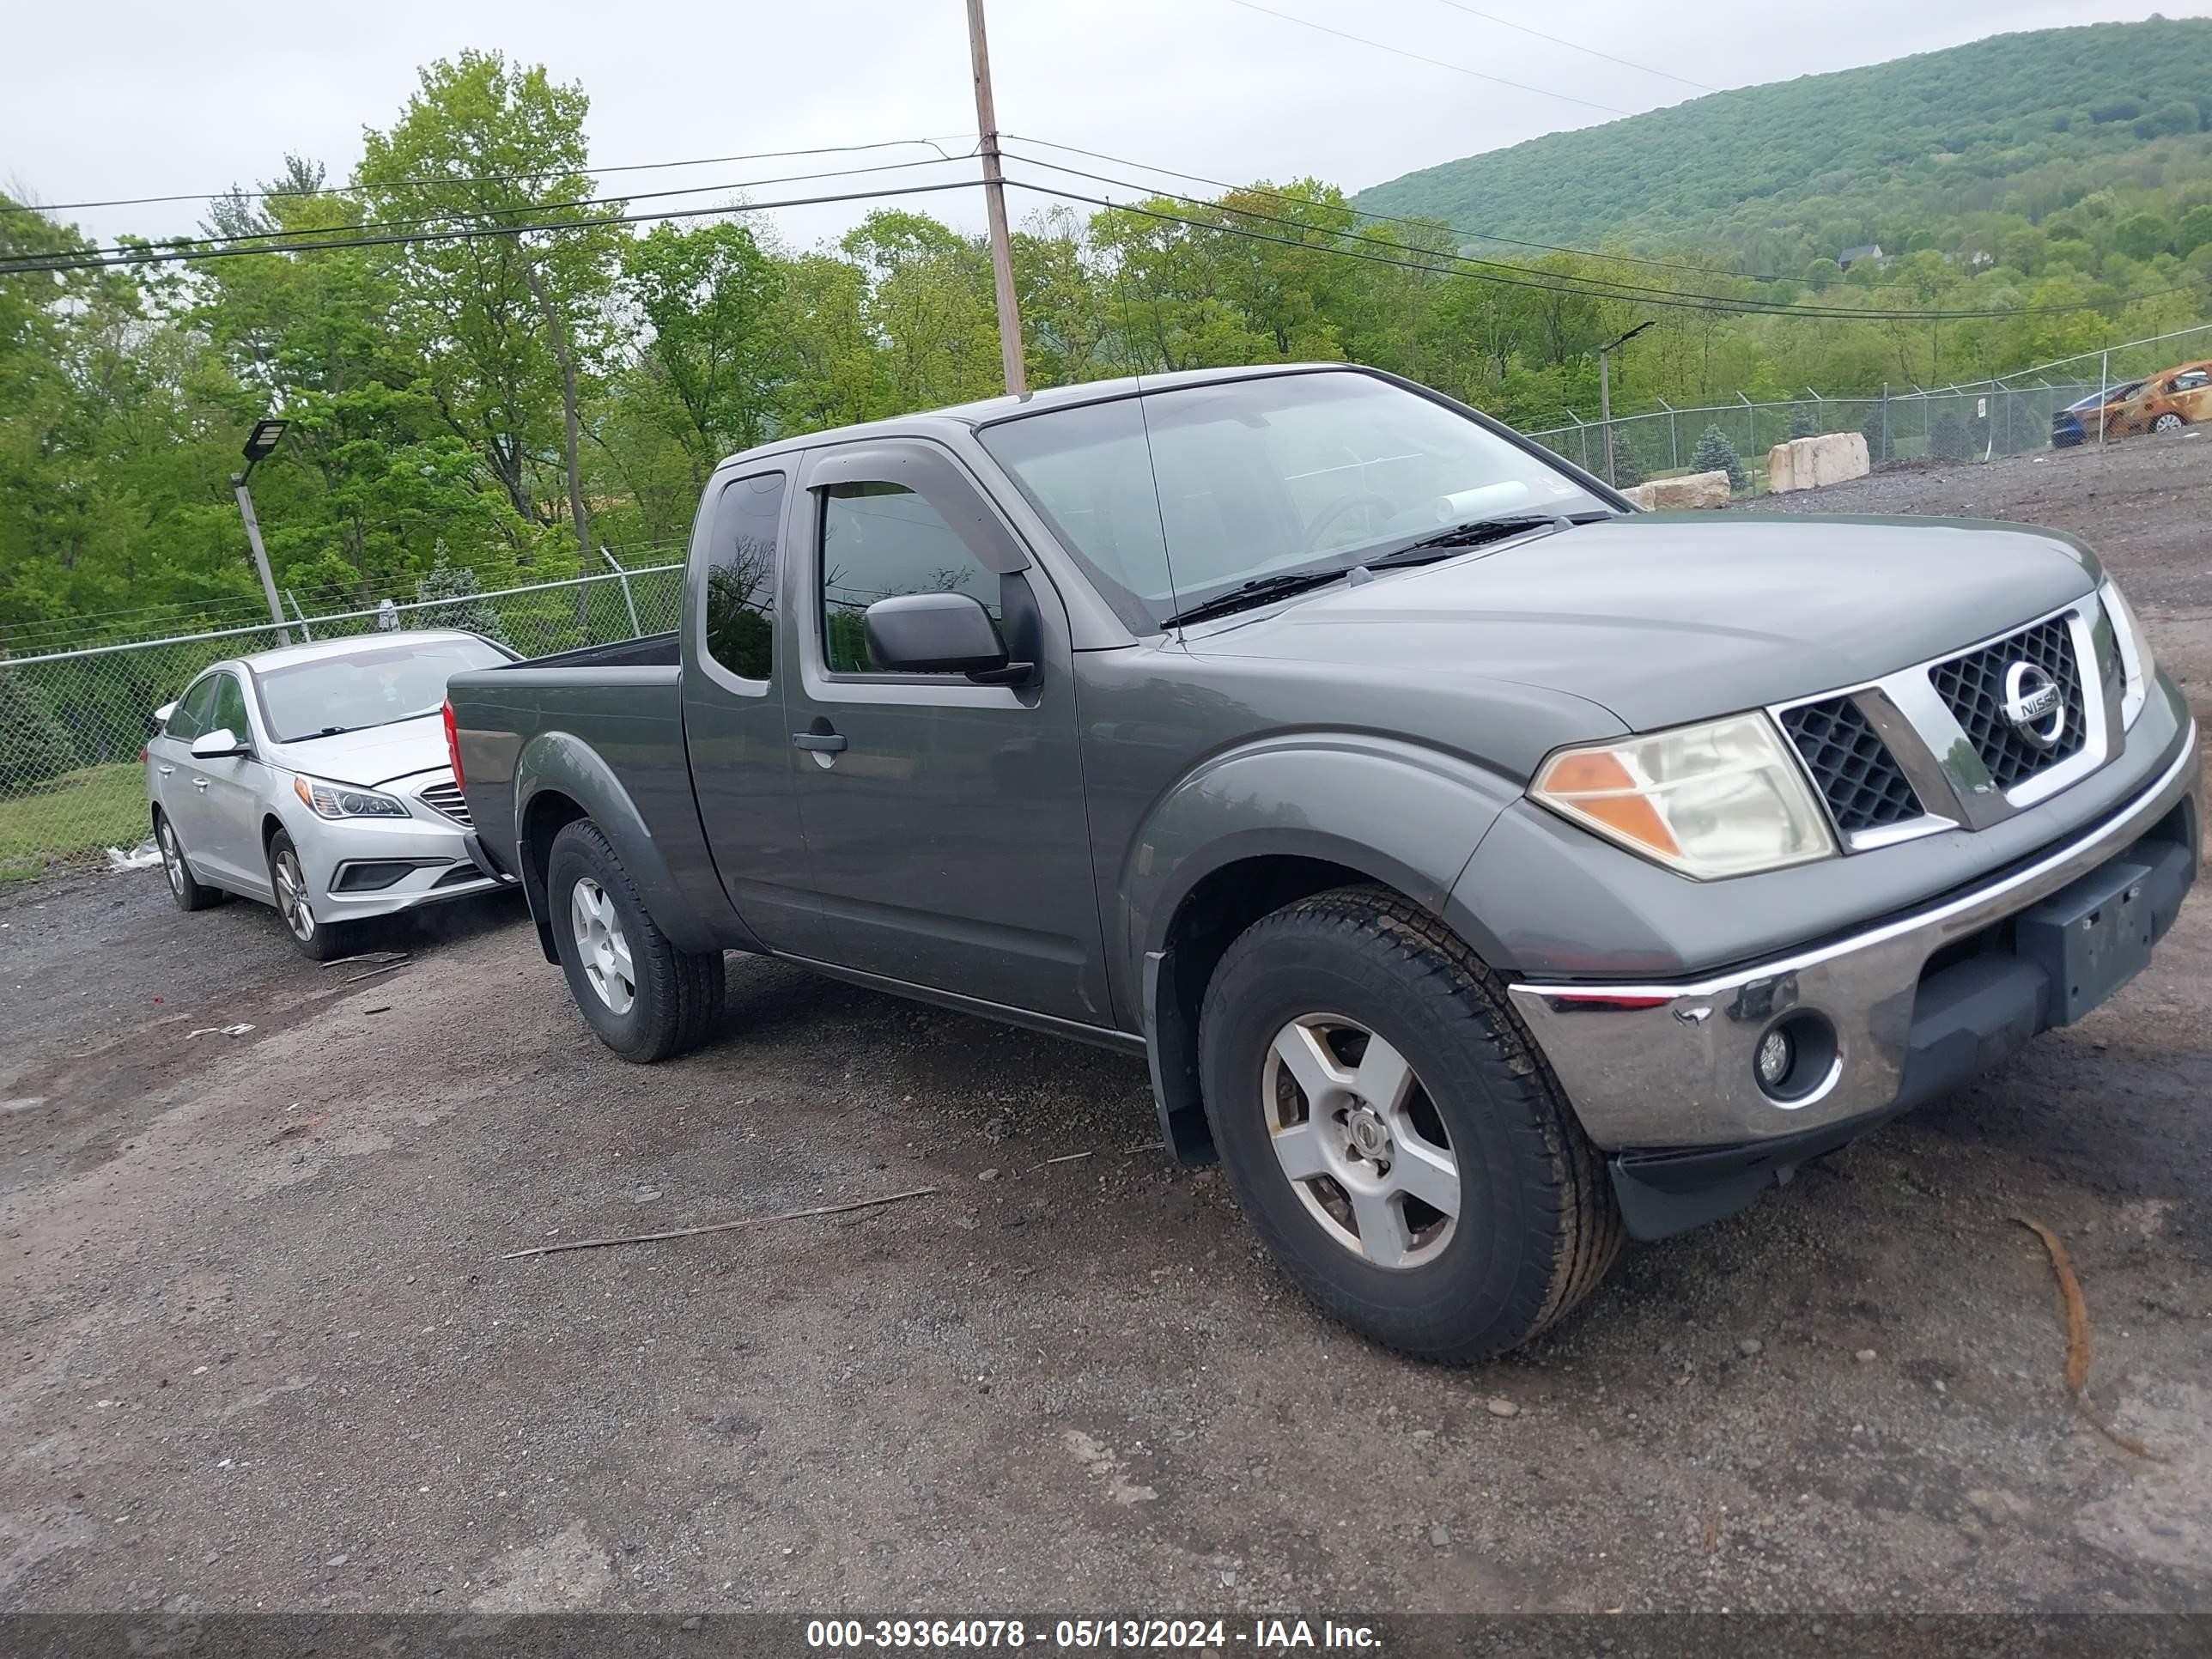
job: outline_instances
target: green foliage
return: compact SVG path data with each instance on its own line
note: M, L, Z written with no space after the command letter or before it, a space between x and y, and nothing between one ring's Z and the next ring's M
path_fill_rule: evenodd
M1709 425L1694 447L1689 458L1688 471L1693 473L1717 471L1726 471L1733 491L1740 492L1748 487L1748 474L1735 448L1717 423Z
M64 726L33 687L20 675L0 665L0 793L13 793L53 780L78 764L75 747Z
M1820 421L1812 406L1804 403L1791 406L1788 426L1788 437L1792 440L1818 435L1821 429Z
M497 609L478 595L484 592L474 569L451 563L442 542L436 549L434 562L416 583L416 599L421 602L437 602L434 608L407 612L408 627L459 629L513 647Z
M2167 251L2173 234L2172 227L2160 215L2144 210L2130 216L2114 226L2113 246L2121 252L2134 259L2145 260Z
M2001 205L2034 219L2102 185L2137 184L2145 143L2172 147L2172 162L2202 169L2204 153L2197 101L2212 78L2212 21L2154 19L2002 35L1887 63L1716 94L1644 114L1425 168L1360 192L1356 205L1376 211L1441 218L1468 231L1581 246L1617 237L1653 249L1687 236L1727 249L1752 270L1804 271L1808 260L1872 240L1898 252L1915 229L1943 229Z

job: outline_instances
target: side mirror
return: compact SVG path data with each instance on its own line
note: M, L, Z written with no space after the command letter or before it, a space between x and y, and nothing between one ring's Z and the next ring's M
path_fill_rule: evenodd
M149 728L155 735L163 731L178 706L177 702L173 700L160 706L151 714Z
M995 623L980 602L966 593L943 592L896 596L874 602L864 612L865 635L870 654L878 667L890 672L961 673L981 684L1018 685L1029 684L1036 677L1034 664L1012 662Z
M198 760L240 757L251 752L247 744L228 728L219 728L203 733L192 739L190 747L191 756Z

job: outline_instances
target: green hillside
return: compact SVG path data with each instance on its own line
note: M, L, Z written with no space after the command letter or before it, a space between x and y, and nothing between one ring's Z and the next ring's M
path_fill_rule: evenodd
M1978 212L2037 221L2094 190L2164 186L2212 172L2212 21L2154 20L2011 34L1876 65L1722 93L1593 128L1557 134L1422 170L1361 191L1356 204L1370 211L1442 217L1462 229L1577 246L1626 242L1646 249L1683 241L1729 249L1749 269L1796 272L1809 259L1872 241L1891 252L1932 244Z

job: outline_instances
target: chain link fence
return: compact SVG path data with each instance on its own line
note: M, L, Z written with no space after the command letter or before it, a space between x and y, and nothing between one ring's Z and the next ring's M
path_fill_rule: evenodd
M1875 396L1825 397L1809 387L1800 398L1755 401L1742 394L1728 403L1652 410L1587 422L1570 415L1567 424L1527 433L1553 453L1624 487L1659 477L1715 469L1734 458L1739 495L1765 493L1770 450L1791 438L1857 431L1865 436L1874 467L1920 460L1979 461L2136 437L2148 427L2132 395L2163 372L2212 355L2212 324L2113 346L1966 386L1885 387Z
M298 616L283 629L269 621L131 642L27 653L0 658L0 880L32 877L55 862L98 860L106 847L134 847L148 834L148 806L141 759L154 709L179 696L191 678L209 665L291 643L318 641L395 629L459 628L478 633L531 657L673 629L681 612L683 566L671 563L521 587Z

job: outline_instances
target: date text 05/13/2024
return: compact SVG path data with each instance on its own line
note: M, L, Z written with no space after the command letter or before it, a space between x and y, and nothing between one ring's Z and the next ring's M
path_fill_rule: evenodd
M1239 1626L1222 1619L1060 1619L1050 1623L1017 1620L940 1618L924 1620L815 1619L806 1624L806 1645L817 1650L869 1650L1051 1647L1059 1650L1139 1650L1285 1652L1311 1649L1372 1650L1381 1646L1380 1634L1369 1624L1262 1617Z

